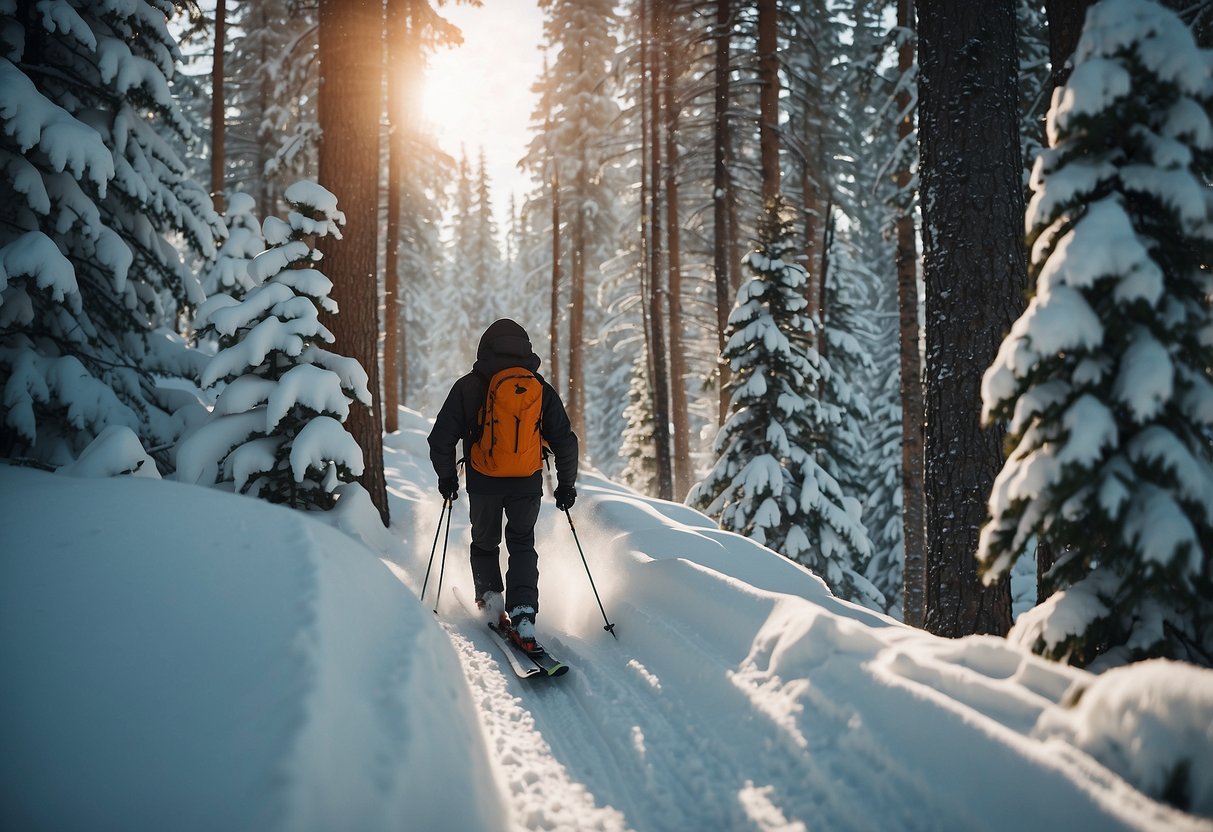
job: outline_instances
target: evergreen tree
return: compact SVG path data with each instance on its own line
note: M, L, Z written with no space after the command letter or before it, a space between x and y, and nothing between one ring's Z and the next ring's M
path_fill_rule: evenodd
M329 296L333 282L314 266L321 260L312 240L318 237L342 238L338 226L346 221L331 193L308 181L289 186L285 195L291 209L286 221L271 216L263 226L268 248L254 259L248 271L257 285L240 300L226 294L213 295L199 308L196 323L201 333L217 336L220 347L201 377L205 387L218 389L212 418L192 431L178 447L178 478L188 482L229 484L233 490L298 508L327 509L333 505L336 487L362 474L363 456L356 442L343 426L352 406L370 407L367 375L357 361L326 351L320 344L333 343L333 335L319 320L320 309L335 315L337 307Z
M208 297L217 293L224 293L239 299L256 285L249 271L250 262L265 249L265 242L260 225L254 213L256 206L252 196L238 191L228 201L226 214L227 236L203 277L203 288Z
M47 3L0 3L0 167L0 424L0 456L28 456L51 464L67 463L109 424L135 429L148 446L168 446L182 430L181 393L160 387L159 378L196 376L199 360L174 333L181 310L204 299L200 285L169 238L180 241L191 256L213 258L215 238L224 232L204 189L191 179L176 150L192 133L170 90L179 53L166 21L174 6L165 0L59 0Z
M990 499L990 521L982 533L979 557L987 581L1003 576L1036 536L1056 548L1053 580L1061 589L1019 629L1036 650L1083 665L1111 650L1105 662L1161 655L1213 664L1213 346L1213 282L1206 267L1213 261L1213 221L1208 183L1213 172L1212 64L1176 15L1148 0L1113 0L1091 8L1068 82L1055 94L1048 119L1049 147L1035 163L1028 214L1035 296L1009 334L983 381L984 420L1009 424L1010 452Z
M623 414L625 425L619 456L625 463L619 475L620 481L642 494L654 495L657 488L657 474L652 451L653 444L652 427L653 423L652 398L642 353L634 363L628 393L628 404Z
M742 286L729 323L729 338L724 357L732 367L730 416L716 437L717 462L707 476L693 488L687 502L718 519L723 528L741 533L813 569L841 597L879 602L876 591L852 564L866 561L871 547L859 516L859 502L844 495L839 481L814 457L821 427L841 421L841 407L823 400L820 393L830 371L827 363L808 344L813 324L806 315L805 270L795 262L794 214L783 200L771 200L762 219L757 249L745 259L752 278Z

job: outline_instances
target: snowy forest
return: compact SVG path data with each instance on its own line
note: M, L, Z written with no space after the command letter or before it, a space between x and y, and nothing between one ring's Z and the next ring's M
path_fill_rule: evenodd
M1205 0L990 0L542 0L544 72L535 77L527 192L504 194L487 175L483 151L444 152L418 113L430 59L462 38L431 0L0 0L0 458L34 467L164 476L322 512L345 500L368 500L389 524L383 436L397 431L400 406L432 416L453 380L469 370L479 333L502 316L523 322L581 437L582 465L645 495L690 506L813 571L837 596L943 636L1008 633L1046 657L1096 669L1157 656L1213 666L1213 4Z

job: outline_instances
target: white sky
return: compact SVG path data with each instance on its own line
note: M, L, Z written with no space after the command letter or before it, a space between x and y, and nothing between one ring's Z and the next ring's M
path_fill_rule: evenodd
M542 16L534 0L485 0L479 9L448 1L439 12L463 30L464 42L460 47L441 50L432 56L426 84L424 107L442 148L457 159L462 144L475 167L480 145L484 147L500 231L505 231L509 197L512 190L520 203L528 189L526 177L516 168L530 139L530 122L535 100L531 88L542 69Z

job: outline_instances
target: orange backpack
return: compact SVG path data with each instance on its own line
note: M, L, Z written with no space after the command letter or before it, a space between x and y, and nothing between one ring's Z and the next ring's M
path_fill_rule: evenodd
M496 477L528 477L542 469L542 443L540 432L543 398L543 384L535 374L523 368L514 367L501 370L490 379L486 400L479 414L480 438L472 445L469 455L471 464L479 473Z

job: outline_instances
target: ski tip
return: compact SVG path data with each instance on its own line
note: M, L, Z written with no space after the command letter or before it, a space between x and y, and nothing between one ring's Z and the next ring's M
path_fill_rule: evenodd
M564 675L569 671L569 666L562 664L558 664L547 670L547 675L550 677L558 677Z

